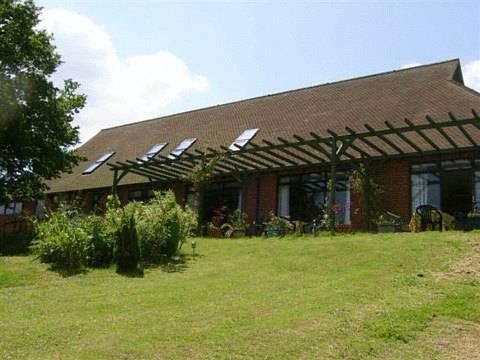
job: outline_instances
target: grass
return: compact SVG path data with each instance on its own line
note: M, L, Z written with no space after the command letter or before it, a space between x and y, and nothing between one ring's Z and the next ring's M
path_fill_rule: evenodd
M183 260L165 266L146 269L144 278L121 277L111 269L93 270L67 278L61 276L29 257L0 257L0 358L125 359L179 358L202 359L246 358L281 359L339 359L385 358L392 359L431 359L446 356L435 344L435 339L444 339L448 326L477 326L480 322L480 283L473 277L436 277L437 273L448 271L448 264L469 254L472 242L480 242L480 234L453 232L431 234L351 235L273 239L197 239L197 256L191 256L191 249L186 246Z

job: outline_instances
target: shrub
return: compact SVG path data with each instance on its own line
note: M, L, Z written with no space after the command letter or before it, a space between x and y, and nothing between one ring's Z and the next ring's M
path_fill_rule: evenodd
M192 231L196 226L196 219L194 214L189 208L183 209L177 203L173 192L169 191L165 193L156 192L154 197L149 204L140 206L136 205L136 214L138 233L140 240L141 253L144 260L157 260L164 256L170 257L176 254Z
M120 211L120 215L118 219L118 226L114 233L115 239L115 259L117 266L117 272L122 273L130 273L138 271L138 263L140 258L140 254L135 218L135 213L131 207L129 208L125 208Z
M115 238L114 240L113 228L108 225L104 218L97 216L88 216L83 221L83 227L88 235L89 240L86 255L86 265L94 267L107 267L111 265L113 261Z
M81 219L76 211L70 211L60 208L59 210L48 215L47 221L38 221L34 223L35 227L35 238L31 247L32 252L39 257L41 262L54 264L60 267L69 268L79 268L85 261L89 243L89 236L81 224Z

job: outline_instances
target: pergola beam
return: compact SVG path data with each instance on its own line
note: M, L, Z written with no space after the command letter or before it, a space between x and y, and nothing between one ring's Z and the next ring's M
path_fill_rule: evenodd
M461 132L462 132L463 136L465 136L472 146L478 146L478 145L473 139L470 134L466 131L463 125L459 125L458 127ZM451 120L455 122L458 122L457 118L456 118L452 112L450 112L448 113Z
M254 169L260 169L263 167L259 167L256 163L254 164L250 162L244 160L237 157L235 157L235 153L226 147L224 146L220 146L221 149L224 150L226 155L229 155L232 160L249 167L251 167Z
M440 149L429 137L425 135L419 127L414 125L409 119L405 118L404 120L411 130L415 132L420 136L432 147L436 150L440 150Z
M283 161L283 163L280 163L279 161L280 166L284 166L286 164L284 163L296 164L295 162L290 159L285 157L270 150L266 149L262 150L262 149L259 145L251 143L250 146L251 146L259 150L259 152L262 151L279 160Z
M402 140L406 143L416 151L420 153L424 152L423 151L422 149L409 139L401 132L393 126L390 122L386 121L385 120L385 125L395 134Z
M163 175L169 176L173 178L175 178L183 174L178 172L170 170L167 170L163 168L159 168L158 171L151 168L150 164L145 164L145 166L134 166L136 165L141 165L129 160L126 160L126 164L127 163L133 166L134 169L144 171L156 176L165 176Z
M435 126L435 128L450 144L453 148L458 148L458 145L452 140L450 136L448 136L442 127L438 126L438 125L431 117L427 115L426 118L428 122L434 126Z
M303 154L308 156L318 161L322 162L326 161L325 160L314 153L312 153L312 152L302 148L301 141L300 143L296 143L290 142L280 137L277 137L279 141L286 145L292 146L294 148L298 151L303 153ZM293 137L296 138L300 138L294 134Z
M408 119L404 119L404 126L395 127L385 120L386 129L376 130L368 124L364 124L365 131L355 131L349 127L345 127L347 134L338 134L327 129L328 136L321 137L313 132L309 133L311 137L306 139L294 134L292 141L278 136L278 143L273 143L264 139L261 144L250 143L233 151L224 146L220 146L218 150L207 148L208 152L196 150L192 153L187 151L180 155L173 158L160 155L146 161L139 158L135 161L118 162L114 164L108 164L114 172L114 179L115 185L129 172L149 178L158 179L162 181L171 181L185 177L201 162L210 160L217 156L223 157L215 164L214 174L223 176L239 173L247 174L275 170L282 170L320 166L328 163L332 164L355 163L362 158L379 159L408 157L429 154L439 152L446 153L469 149L478 150L478 142L474 139L473 134L466 130L465 125L472 125L480 130L480 119L476 111L472 110L473 118L458 120L453 114L449 112L449 121L438 122L427 116L427 123L415 125ZM455 127L472 146L468 147L462 146L445 130ZM434 130L449 144L450 148L442 148L423 131ZM423 149L421 145L408 137L409 132L414 132L426 142L433 150ZM413 151L406 150L403 144L408 145ZM388 134L396 138L387 138ZM331 151L335 147L335 154Z
M399 153L403 155L404 151L391 141L383 135L378 135L378 136L380 139L394 150ZM371 136L375 136L375 131L372 127L367 124L364 124L364 127L373 135Z
M278 151L279 151L304 163L308 163L307 164L311 163L311 161L306 159L301 156L300 156L297 154L293 153L287 149L283 147L278 147L278 146L274 149ZM275 146L274 144L268 141L264 140L262 141L269 146Z

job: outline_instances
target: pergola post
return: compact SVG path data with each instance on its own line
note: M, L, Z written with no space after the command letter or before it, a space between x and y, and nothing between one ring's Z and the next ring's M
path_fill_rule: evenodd
M328 209L327 209L329 217L329 222L328 226L331 234L334 234L336 230L335 211L334 213L333 207L336 202L336 184L337 150L337 141L335 136L331 143L331 160L330 158L331 166L330 177L329 181L331 189L330 190L330 194L328 198Z
M113 196L116 196L117 194L118 175L118 170L116 169L114 169L113 172L114 173L113 176L112 193Z

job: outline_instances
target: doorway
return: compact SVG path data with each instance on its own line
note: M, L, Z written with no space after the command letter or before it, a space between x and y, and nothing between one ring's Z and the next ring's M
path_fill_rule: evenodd
M442 173L441 183L442 201L442 210L458 219L464 218L472 209L473 185L472 170L458 170L449 172L447 171Z

